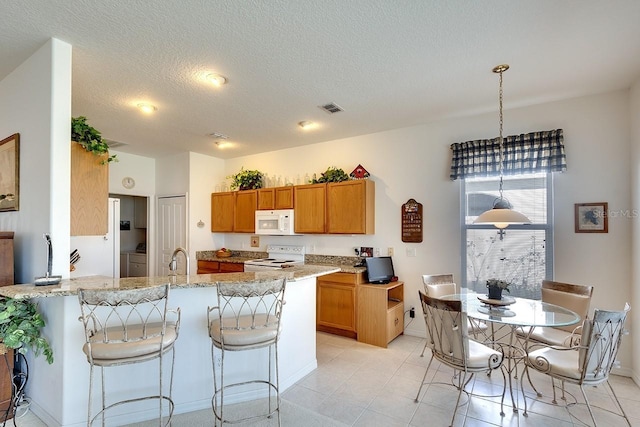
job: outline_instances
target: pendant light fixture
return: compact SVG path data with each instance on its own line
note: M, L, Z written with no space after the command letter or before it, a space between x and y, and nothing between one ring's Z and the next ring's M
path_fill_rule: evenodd
M503 197L503 169L504 153L503 130L503 73L509 69L509 65L505 64L501 64L493 68L493 72L499 74L499 171L500 175L499 190L499 198L494 200L493 208L481 214L474 222L474 224L487 224L494 225L496 228L503 229L510 225L521 224L529 224L532 222L524 215L511 209L511 205L508 200Z

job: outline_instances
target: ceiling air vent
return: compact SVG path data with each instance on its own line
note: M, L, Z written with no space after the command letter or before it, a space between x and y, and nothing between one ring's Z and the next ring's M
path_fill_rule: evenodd
M103 141L106 142L107 145L110 149L122 146L128 145L128 144L121 142L105 139L103 137Z
M334 103L330 103L323 105L322 105L318 107L326 111L327 113L332 114L339 112L344 111L343 108Z

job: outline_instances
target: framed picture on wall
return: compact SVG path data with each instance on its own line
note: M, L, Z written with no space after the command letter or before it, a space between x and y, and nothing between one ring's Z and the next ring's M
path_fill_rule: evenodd
M608 202L600 202L596 203L575 203L575 233L608 233Z
M0 141L0 212L5 211L19 211L19 134L16 133Z

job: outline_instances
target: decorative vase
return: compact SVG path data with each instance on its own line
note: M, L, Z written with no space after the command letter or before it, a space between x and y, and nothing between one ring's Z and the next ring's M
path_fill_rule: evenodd
M488 291L488 297L489 299L500 300L502 299L502 288L495 286L489 286L487 287Z

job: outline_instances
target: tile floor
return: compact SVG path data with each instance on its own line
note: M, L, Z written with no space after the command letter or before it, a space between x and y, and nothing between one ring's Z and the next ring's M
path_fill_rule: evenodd
M384 349L330 334L317 333L317 350L318 368L283 393L283 398L350 426L380 427L409 426L448 426L457 395L456 390L451 386L452 374L451 369L434 362L426 380L434 380L434 384L426 384L417 403L415 397L430 356L428 350L424 358L420 356L425 340L417 337L400 336ZM569 407L551 404L551 388L549 379L539 374L533 377L533 381L544 396L539 401L530 400L535 396L529 385L525 383L529 416L524 418L522 409L514 414L508 395L505 401L505 417L500 417L500 395L502 388L502 375L495 371L492 376L478 375L466 388L473 391L472 397L462 397L462 403L457 410L455 426L542 426L565 427L592 425L578 388L567 384L568 400L579 402ZM633 426L640 427L640 388L627 377L611 376L610 380ZM594 411L599 425L609 427L626 426L624 420L607 412L614 404L607 391L601 386L587 391L590 402L597 407ZM18 427L41 427L45 425L32 414L17 419ZM518 406L523 407L522 395L518 393Z

